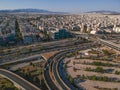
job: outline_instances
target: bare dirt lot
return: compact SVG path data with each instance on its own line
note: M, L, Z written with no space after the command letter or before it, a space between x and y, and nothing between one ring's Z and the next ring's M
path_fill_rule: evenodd
M66 69L67 73L75 79L77 78L77 82L74 83L79 86L85 87L86 90L120 90L120 62L116 61L113 58L111 61L105 60L96 60L88 59L88 58L86 59L76 58L76 55L75 57L66 58L64 59L64 63L67 63ZM108 79L107 81L103 79L100 80L96 78L99 78L97 77L103 78L104 78L104 77ZM82 79L78 77L78 76L82 76ZM101 68L99 69L102 69L97 71L97 69ZM115 81L113 78L117 79ZM78 55L77 57L79 57L79 53ZM108 80L111 79L112 79L114 80ZM69 62L69 63L66 62L70 61ZM84 79L83 77L84 75ZM97 64L99 65L96 65ZM102 72L103 71L105 72ZM90 78L91 77L93 78Z

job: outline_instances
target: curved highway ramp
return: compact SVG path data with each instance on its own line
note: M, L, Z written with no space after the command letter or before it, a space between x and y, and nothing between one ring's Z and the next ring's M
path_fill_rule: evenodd
M4 78L5 77L11 81L15 84L17 85L15 86L19 86L22 90L40 90L40 89L31 83L17 75L9 71L4 69L0 69L0 76L1 74Z

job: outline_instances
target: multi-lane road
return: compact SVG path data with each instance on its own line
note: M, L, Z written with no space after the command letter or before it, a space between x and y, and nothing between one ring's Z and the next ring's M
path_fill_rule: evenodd
M81 49L91 48L92 45L80 45L82 46L71 48L68 49L70 50L67 50L63 52L63 51L58 53L50 58L46 63L44 69L45 69L44 74L44 78L46 82L46 83L50 90L57 90L55 89L64 90L71 90L69 89L74 90L76 90L76 88L75 88L71 85L69 84L71 83L69 83L65 81L64 82L64 78L62 81L62 79L59 74L61 74L57 71L59 71L58 68L59 67L58 64L60 60L63 60L60 58L64 58L64 55L70 51L72 49L77 50L81 50L79 49L83 50ZM120 51L120 47L115 44L112 43L101 39L98 39L99 43L100 41L101 43L102 44L117 50Z
M49 49L43 50L38 54L26 57L27 58L23 58L15 60L5 61L1 61L0 66L2 65L14 63L18 62L22 62L29 61L35 59L37 60L41 55L42 54L47 52L48 54L48 52L59 51L64 50L68 50L69 48L80 47L80 45L73 45L75 44L68 46L63 46ZM91 43L86 43L89 45ZM82 44L83 46L85 45L83 44Z
M46 63L45 62L44 71L44 76L45 82L49 90L59 90L59 89L54 83L54 81L53 81L49 72L50 70L49 64L51 64L48 62L52 62L51 61L53 57L54 56L50 57Z
M9 79L15 82L19 85L27 90L37 90L35 86L34 88L34 85L30 84L31 83L24 81L26 80L21 79L21 77L17 76L17 75L12 73L12 72L5 70L1 69L0 71L0 75L1 73L2 75L7 77ZM68 50L69 48L80 47L79 45L74 45L75 42L79 42L80 40L78 37L77 39L73 39L69 41L63 42L58 43L60 44L54 43L51 44L54 45L49 47L49 45L46 45L50 48L52 47L52 49L48 49L42 51L42 53L57 50ZM37 56L33 56L29 58L28 56L28 58L16 60L2 63L2 65L5 64L13 63L17 62L21 62L24 61L22 62L32 59L36 58L40 55L35 55ZM55 85L53 85L54 89L57 90L58 90L58 88L57 85L55 89ZM45 75L48 75L48 78L50 74L47 74L47 71ZM52 79L51 81L49 80L50 83L52 83Z
M30 45L20 46L13 48L8 48L3 50L6 51L11 51L9 52L2 52L3 48L0 48L1 51L0 52L1 55L13 54L17 52L15 51L21 50L25 50L23 49L27 50L28 48L32 48L34 50L39 50L40 47L49 47L61 45L65 43L65 42L68 43L73 42L77 40L77 38L72 38L70 39L63 40L55 41L47 42L35 44Z
M46 44L46 48L47 46L48 48L42 51L41 52L41 53L55 51L57 50L58 52L59 50L62 52L60 52L49 58L49 60L45 63L44 70L44 76L45 82L50 90L70 90L70 89L74 90L74 87L68 83L65 82L60 76L58 70L58 66L59 66L58 64L61 59L64 55L70 51L79 50L90 48L94 45L94 43L90 43L82 44L75 45L75 42L79 42L81 40L78 38L76 39L72 39L74 40L63 42L58 43L60 44L54 43ZM38 88L25 80L15 74L11 72L6 70L0 69L0 74L2 74L2 75L7 77L17 83L21 86L27 90L39 90L39 88ZM120 47L110 42L104 41L106 40L98 39L98 41L105 45L117 50L120 51ZM33 55L32 57L24 59L23 58L23 62L30 59L34 57ZM17 60L14 62L18 62L22 60L20 59L21 60ZM11 63L15 63L12 61L8 62ZM36 55L37 58L40 55ZM60 50L65 50L63 51Z
M56 43L57 41L53 43L52 41L49 45L49 43L46 44L46 43L42 45L44 46L41 50L39 47L35 46L30 53L30 50L28 53L24 53L24 54L23 53L21 54L22 58L22 59L20 59L15 60L15 59L10 60L8 59L9 60L5 59L0 60L0 64L8 62L6 63L11 62L12 62L20 60L21 61L23 58L22 54L23 55L24 55L24 57L28 57L32 55L32 58L35 54L35 57L37 53L37 55L41 55L39 54L42 53L53 51L56 51L61 49L61 50L68 46L74 46L74 45L77 41L78 45L81 40L78 38L72 38L74 39L70 39L66 41L67 40L63 41L58 41L60 42ZM5 54L2 55L2 52L0 55L2 58L4 56L5 57L11 56L12 54L12 56L15 55L16 52L12 52L11 50L11 53L10 53L6 55L7 54L3 55ZM24 50L25 49L21 50L24 51Z
M109 41L108 41L101 39L98 38L98 41L102 44L114 49L118 51L120 51L120 46L116 44Z
M66 53L73 52L76 50L81 50L89 48L93 46L92 42L91 44L82 44L77 47L73 47L68 49L69 50L62 51L49 58L49 59L46 63L44 67L44 79L46 83L46 84L49 88L51 90L77 90L77 88L73 87L69 82L65 83L67 82L64 82L64 79L63 81L59 74L58 69L58 64L61 59L62 61L62 58L64 58Z

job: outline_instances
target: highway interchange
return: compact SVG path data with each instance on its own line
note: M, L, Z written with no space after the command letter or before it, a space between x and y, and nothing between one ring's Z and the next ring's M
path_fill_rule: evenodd
M54 50L66 50L70 48L73 48L73 47L79 46L79 45L76 45L74 46L74 44L75 42L79 42L79 38L76 39L73 39L72 43L71 41L69 41L62 43L61 42L58 44L55 45L55 43L53 43L52 47L55 46L54 48L51 49L48 49L41 52L49 52L49 51L54 51ZM19 84L21 86L26 89L25 90L31 90L31 89L28 89L31 84L30 84L26 82L26 83L24 83L24 80L21 79L20 81L19 76L14 76L15 74L11 74L9 73L10 71L5 70L3 73L3 69L0 70L0 74L1 74L13 80L14 81ZM10 64L10 63L16 63L16 62L24 62L31 59L36 58L38 57L38 55L35 56L33 56L29 58L29 57L24 59L20 59L20 60L14 60L14 61L10 61L10 62L4 62L4 63L1 63L1 65ZM68 47L66 47L65 43L67 43L67 45ZM32 88L32 90L38 90L34 88L34 89ZM57 45L58 48L56 48L56 45ZM68 46L68 44L71 46ZM24 83L24 85L22 85ZM14 78L14 77L16 77ZM60 43L61 43L61 44ZM64 45L65 45L65 46ZM9 75L10 74L10 75ZM22 82L22 83L21 83ZM28 84L29 84L29 85ZM28 86L28 87L27 87ZM32 86L31 86L32 87Z
M36 45L37 44L30 46L32 49L32 50L30 53L28 50L28 53L21 53L19 54L23 57L21 58L24 58L24 56L27 57L29 57L31 54L33 58L34 54L35 56L41 54L39 53L43 53L53 51L64 49L66 46L73 46L74 44L75 43L80 41L80 39L78 38L72 38L74 39L62 40L53 42L40 44ZM0 55L6 57L9 55L10 55L10 56L15 54L15 53L19 51L16 51L16 48L14 52L14 49L9 49L12 51L6 54L2 53ZM13 59L12 57L12 60L10 60L8 59L7 61L6 59L4 60L5 59L0 60L0 65L2 62L2 64L7 62L8 63L10 61L10 62L13 61L12 62L20 60L18 59ZM25 49L23 48L20 49L20 51L24 51L27 47L27 45ZM40 47L43 46L43 47L41 50ZM23 56L21 55L25 55Z
M78 89L74 87L68 82L65 83L60 76L58 70L58 65L61 59L62 60L65 56L65 54L73 52L77 50L81 50L86 49L93 47L92 43L90 44L82 44L77 47L71 48L68 50L62 51L56 54L49 59L46 63L44 69L44 78L46 82L46 83L50 90L57 90L55 89L60 90L80 90L82 89Z
M70 90L70 89L74 90L74 87L70 85L68 84L70 83L67 83L60 77L58 68L59 64L58 66L60 60L62 60L63 56L67 53L72 52L76 50L80 50L90 48L95 44L93 42L88 44L89 43L83 44L78 43L78 45L75 45L75 42L79 42L80 39L78 37L77 39L73 39L73 41L69 41L61 43L60 41L60 43L55 45L55 43L53 43L49 45L47 45L47 47L51 46L51 48L48 48L42 51L41 53L46 52L53 51L58 50L56 51L60 50L60 52L49 58L45 64L44 69L44 75L45 83L46 83L48 88L51 90ZM40 90L37 87L30 83L25 81L25 80L17 75L12 73L12 72L2 69L0 69L0 74L1 74L11 79L27 90ZM120 47L116 45L101 39L97 39L100 43L109 47L117 50L120 51ZM18 62L22 60L20 59L21 60L17 60L9 62L10 63ZM29 59L23 59L23 62L27 60ZM6 62L5 62L2 64L6 64ZM37 57L39 56L37 55L36 55ZM35 56L31 57L32 58Z

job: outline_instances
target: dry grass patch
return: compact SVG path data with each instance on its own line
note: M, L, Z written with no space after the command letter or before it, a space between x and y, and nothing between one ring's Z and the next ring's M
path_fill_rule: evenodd
M52 52L50 52L42 54L42 56L44 56L47 60L56 53L58 52L56 51Z

